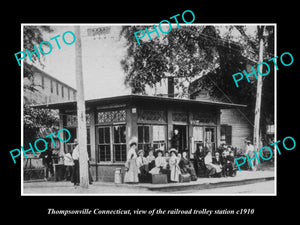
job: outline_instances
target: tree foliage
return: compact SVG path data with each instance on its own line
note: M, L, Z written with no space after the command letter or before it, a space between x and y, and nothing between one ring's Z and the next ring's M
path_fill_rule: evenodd
M38 46L43 40L44 42L43 36L43 32L52 32L53 30L51 27L47 26L24 26L23 29L23 43L24 49L28 49L29 52L31 52L35 51L34 46L37 45L36 48L38 48ZM42 66L44 66L43 62L41 60L36 54L32 54L31 57L33 61L38 63ZM32 72L30 68L31 67L25 67L24 70L24 78L26 77L30 77L32 76ZM27 61L29 60L27 56L24 60Z
M49 109L39 109L33 108L25 104L23 108L24 109L23 114L24 137L24 141L25 147L29 143L33 143L38 137L39 132L41 127L42 128L51 128L58 127L58 122L59 120L58 115L59 114L54 111Z
M139 46L133 33L140 30L145 30L145 26L124 26L120 34L125 38L127 47L127 54L121 62L122 67L126 75L125 80L125 84L131 87L133 93L140 93L145 94L145 89L146 85L153 86L167 76L180 77L183 79L175 79L177 85L184 81L193 82L189 89L207 89L212 97L226 101L248 105L244 112L251 122L253 121L256 92L256 79L252 80L251 83L245 81L239 83L239 88L236 87L231 76L246 69L247 64L251 64L256 68L258 60L258 46L259 35L265 35L264 58L266 60L274 56L274 26L266 26L266 34L262 34L260 27L258 27L254 35L249 36L246 31L246 26L223 26L222 30L227 29L225 34L220 35L220 29L215 26L201 26L182 26L179 28L174 28L167 34L163 34L159 37L153 37L157 34L151 33L152 40L149 40L147 34L140 40L141 44ZM262 109L264 121L273 120L272 116L274 113L274 76L272 71L268 76L264 77L264 81L262 101ZM238 38L234 38L234 33L239 32ZM154 28L146 27L150 30ZM194 82L198 77L202 77Z

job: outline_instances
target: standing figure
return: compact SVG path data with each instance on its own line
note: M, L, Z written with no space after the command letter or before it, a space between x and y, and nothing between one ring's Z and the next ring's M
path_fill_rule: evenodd
M246 140L246 150L245 155L247 155L247 153L250 159L254 157L255 157L254 148L254 147L249 140ZM252 162L253 168L251 165L249 161L248 159L247 161L249 170L255 170L258 163L257 164L257 159L255 158Z
M75 139L74 138L75 148L73 149L72 156L74 163L73 174L73 178L71 180L72 184L73 182L75 186L78 186L80 184L79 169L79 150L78 141L79 140Z
M47 150L41 153L39 157L42 158L42 162L45 167L46 171L45 174L45 178L43 179L47 180L50 179L51 176L52 178L54 174L54 173L52 157L52 150L50 149L48 150ZM50 173L50 177L49 176L49 171Z
M75 147L73 150L72 157L74 162L73 175L71 181L76 186L78 186L80 183L80 175L79 158L80 155L79 150L78 139L74 139ZM88 153L86 154L86 158L85 160L87 161L88 167L89 184L92 184L92 179L89 166L90 168L89 162Z
M73 169L74 163L71 153L71 149L66 150L68 151L67 153L63 155L64 159L65 171L64 179L68 181L71 181L73 176Z
M179 176L181 173L180 169L179 164L180 159L177 156L177 150L173 148L169 151L171 155L171 156L169 160L170 170L170 181L173 182L179 182Z
M179 151L180 151L179 146L180 148L180 137L178 129L174 129L173 135L171 139L171 148L174 148L178 150Z
M127 160L125 166L126 171L125 174L124 179L124 183L138 183L138 167L136 161L137 157L136 150L137 145L136 142L132 142L130 145L130 149L128 151L127 156Z

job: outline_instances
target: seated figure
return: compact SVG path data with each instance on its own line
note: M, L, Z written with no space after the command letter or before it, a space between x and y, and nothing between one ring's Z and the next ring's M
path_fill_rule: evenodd
M164 170L166 170L167 164L165 159L162 155L162 153L163 153L161 149L157 149L156 152L157 153L157 157L155 159L155 167L150 170L149 173L152 174L158 174L163 173Z
M223 167L221 158L219 152L216 152L215 155L215 157L212 162L216 167L215 166L216 170L216 175L219 177L223 175Z
M204 162L205 152L205 150L202 142L198 144L197 143L197 148L195 153L194 154L194 158L195 166L196 173L198 177L205 177L206 175L206 166Z
M139 182L143 183L148 182L150 182L150 178L148 170L148 161L144 156L144 150L139 150L138 152L138 156L136 160L136 162L138 169L138 174Z
M149 171L153 168L155 167L155 157L153 153L153 150L150 150L147 157L146 157L148 164L148 169Z
M181 170L182 175L183 174L187 174L187 173L191 175L191 180L193 181L197 180L197 177L196 172L193 165L190 160L189 160L187 156L187 152L185 150L182 154L182 157L179 163L179 166Z

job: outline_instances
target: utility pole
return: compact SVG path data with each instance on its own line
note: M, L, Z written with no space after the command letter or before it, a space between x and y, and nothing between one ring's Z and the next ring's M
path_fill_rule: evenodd
M263 85L262 76L259 75L257 81L257 88L256 99L255 112L254 131L253 140L254 146L254 150L258 152L261 146L260 145L260 121L261 107L262 87ZM263 41L264 36L264 32L265 26L258 26L259 49L259 60L258 64L262 62L263 62L264 44L264 39ZM253 168L257 169L256 168L258 164L257 160L255 158L255 165Z
M76 77L77 99L77 112L78 130L78 134L77 139L78 137L79 151L79 165L80 183L81 188L88 188L89 185L88 168L87 142L86 118L85 107L84 92L84 88L82 68L82 52L80 30L80 26L75 26L75 34L76 38L75 47L75 67L76 67L75 71Z

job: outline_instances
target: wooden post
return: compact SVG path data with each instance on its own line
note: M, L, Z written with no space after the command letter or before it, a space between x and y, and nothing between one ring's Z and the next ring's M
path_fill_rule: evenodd
M261 107L262 87L263 85L262 76L258 75L257 84L256 103L255 108L255 112L254 131L253 140L254 146L254 150L258 152L261 146L260 145L260 115ZM259 47L259 60L258 64L262 62L263 62L263 58L264 40L263 42L264 28L266 26L262 26L258 27ZM257 160L255 160L255 166L252 168L255 170L257 166Z
M82 69L82 51L81 46L80 27L75 25L75 37L76 35L75 49L76 77L77 99L77 112L78 128L78 132L79 156L79 164L80 184L81 188L88 188L89 184L88 172L88 168L87 141L86 118L85 108L84 91L84 87Z

